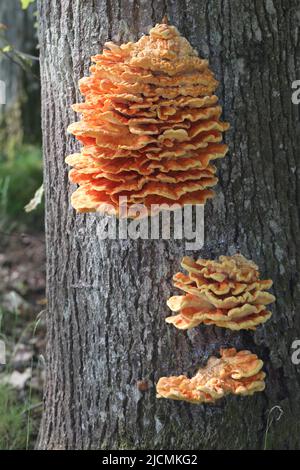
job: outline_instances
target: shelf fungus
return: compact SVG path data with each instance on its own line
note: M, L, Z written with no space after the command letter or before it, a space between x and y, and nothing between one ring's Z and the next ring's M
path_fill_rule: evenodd
M176 27L159 23L136 43L129 42L120 46L107 41L103 53L92 57L93 64L90 68L90 76L81 79L79 83L80 90L86 101L73 105L73 109L82 115L82 120L71 124L68 129L82 144L81 152L68 156L65 161L74 168L69 173L70 181L80 186L73 194L71 201L74 208L80 212L98 211L112 213L121 217L120 198L126 200L128 207L138 204L145 206L146 215L151 214L151 208L162 204L166 206L190 204L202 204L215 194L211 188L217 184L216 167L211 163L216 159L224 157L227 151L227 145L221 143L223 133L230 125L220 120L222 110L214 93L218 85L213 73L209 70L207 61L198 57L197 53L185 38L181 37Z
M173 276L174 286L185 292L185 295L173 296L167 301L167 305L176 314L166 318L166 322L174 325L179 329L189 329L201 324L211 324L233 330L250 329L254 330L256 326L267 321L271 317L271 313L266 306L275 301L275 297L267 291L272 285L272 280L259 280L259 269L253 262L246 259L240 253L233 256L222 256L216 261L201 259L195 261L188 257L183 258L181 266L188 271L187 275L179 272Z
M194 377L190 379L184 375L179 376L163 377L159 379L156 388L158 398L167 398L177 400L181 400L196 404L207 403L212 403L228 394L243 395L252 395L256 392L263 391L265 387L265 374L262 370L263 362L254 354L246 350L237 352L234 348L220 350L221 358L211 357L208 361L206 366L198 371Z

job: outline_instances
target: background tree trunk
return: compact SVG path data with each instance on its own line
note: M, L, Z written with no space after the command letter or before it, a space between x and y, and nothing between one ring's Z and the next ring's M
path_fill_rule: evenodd
M267 448L299 448L300 416L300 373L291 361L291 342L300 336L299 305L299 253L296 248L299 237L299 195L297 159L299 155L299 108L291 103L292 81L300 78L299 33L300 5L298 0L237 0L233 1L181 0L158 1L154 0L88 0L81 2L66 0L39 0L43 125L46 193L46 221L48 264L48 338L45 407L39 442L40 449L136 448L161 449L263 449L269 410L278 404L284 413L277 422L276 409L272 412L267 440ZM91 55L100 52L106 39L122 42L138 38L166 14L203 57L207 57L220 82L218 94L224 107L224 117L232 126L226 137L230 150L227 158L217 163L220 180L217 197L206 205L205 245L201 252L188 254L211 257L240 251L258 263L264 276L273 278L277 300L272 319L254 332L233 332L211 327L199 327L185 334L164 323L167 313L166 300L173 292L171 276L180 269L180 260L186 249L182 241L98 241L96 229L101 217L94 215L76 215L70 206L69 197L71 192L64 157L78 148L73 138L66 134L67 125L76 119L70 105L80 99L77 82L80 77L87 74ZM249 398L230 397L213 406L198 406L155 398L154 384L161 375L192 373L222 346L251 349L264 359L268 377L266 391ZM142 378L150 381L150 390L140 393L136 384Z
M12 50L9 54L3 54L0 50L0 80L4 81L6 85L6 106L0 106L0 146L2 152L10 155L22 142L31 143L35 143L41 139L40 126L40 84L38 79L39 71L39 67L37 59L28 64L26 70L19 65L14 51L25 53L37 57L38 53L37 47L38 43L37 33L35 25L36 21L36 5L32 4L25 10L22 10L20 0L11 0L0 2L0 22L6 26L5 36Z

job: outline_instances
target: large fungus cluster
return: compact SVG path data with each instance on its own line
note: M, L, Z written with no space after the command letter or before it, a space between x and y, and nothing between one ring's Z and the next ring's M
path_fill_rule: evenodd
M230 126L220 120L222 110L214 93L218 84L206 61L201 59L186 39L182 37L174 26L159 23L137 42L118 45L108 42L103 53L93 57L89 76L80 80L79 88L86 101L74 105L73 109L81 114L83 120L71 124L68 129L82 144L81 152L66 157L66 162L73 167L69 174L71 182L80 186L72 195L71 203L78 212L107 212L122 217L121 204L126 201L127 208L125 216L136 217L140 209L130 214L130 209L142 204L148 215L156 213L160 206L165 209L190 204L203 204L215 194L211 188L217 183L216 168L211 161L225 156L228 147L222 143L222 134ZM253 329L271 316L266 306L275 300L274 296L266 291L272 286L272 280L260 280L258 267L239 254L232 256L222 256L216 261L200 259L195 261L188 257L183 258L182 265L189 274L177 273L174 277L175 286L184 291L184 295L170 297L167 304L175 314L165 320L180 329L189 329L202 323L236 330ZM232 349L220 349L221 358L213 357L190 379L184 375L172 377L162 377L157 384L157 396L196 403L211 403L227 394L248 395L265 389L263 362L249 351L238 351Z
M179 376L163 377L159 379L156 388L158 398L167 398L177 400L181 400L193 403L211 403L219 399L228 394L243 395L251 395L256 392L264 390L265 386L264 380L265 374L262 370L263 362L254 354L246 350L237 352L233 347L229 349L220 349L221 358L211 357L208 361L206 366L198 371L194 377L190 379L184 375Z
M173 324L179 329L189 329L201 324L211 324L233 330L248 329L254 329L258 325L268 320L271 315L266 306L275 301L275 297L267 291L272 285L272 280L260 280L258 268L253 262L246 259L240 253L233 256L222 256L216 261L201 259L194 261L188 257L184 257L181 266L188 271L187 275L179 272L173 277L175 286L185 292L185 295L171 297L167 303L170 309L177 314L166 318L167 322Z
M229 128L228 124L220 121L221 107L217 104L218 99L214 92L218 84L206 61L201 59L186 39L182 37L174 26L159 23L137 42L118 45L108 42L103 53L92 58L94 63L90 69L91 75L80 80L80 90L86 102L74 105L73 109L82 114L82 120L70 125L68 130L83 144L81 152L68 156L66 160L73 168L70 172L70 180L80 186L72 195L72 205L78 212L97 211L109 211L120 216L120 197L126 198L129 208L134 204L143 204L149 213L152 205L169 204L202 204L214 194L211 188L217 183L216 169L211 160L224 157L228 147L221 143L223 131Z

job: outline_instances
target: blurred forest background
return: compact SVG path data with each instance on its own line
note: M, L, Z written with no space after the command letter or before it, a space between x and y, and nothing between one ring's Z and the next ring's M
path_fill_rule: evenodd
M35 0L0 0L0 80L5 83L6 93L5 104L0 104L0 339L6 343L6 365L0 365L0 450L34 448L42 407L43 367L43 357L45 338L43 311L45 307L45 257L43 228L42 165L40 111L39 54L38 47Z

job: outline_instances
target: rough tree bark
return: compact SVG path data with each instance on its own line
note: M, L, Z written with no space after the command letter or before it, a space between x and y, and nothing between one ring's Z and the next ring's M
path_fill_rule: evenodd
M277 407L268 418L267 448L300 448L300 373L291 361L291 343L300 336L299 305L299 253L297 249L299 234L299 184L297 179L299 150L299 109L291 103L292 81L300 78L299 35L300 2L296 0L209 0L117 0L87 0L83 2L67 0L39 0L39 9L46 200L46 222L48 265L48 327L47 372L44 415L38 445L40 449L137 448L160 449L258 449L264 447L269 410L276 405L284 412L277 422ZM172 292L171 277L177 270L186 245L179 241L98 241L96 232L100 217L95 215L76 215L70 206L69 197L71 192L64 157L79 147L66 132L66 126L76 118L70 107L79 97L77 82L88 70L90 56L100 51L105 40L125 41L138 38L166 14L203 56L207 57L220 82L218 94L224 107L224 117L232 126L226 137L230 147L229 155L218 166L219 183L217 197L206 205L205 246L197 255L215 257L221 254L232 254L238 250L258 263L264 275L274 280L274 292L278 299L270 321L255 332L233 332L211 327L199 327L188 333L179 332L163 322L167 313L166 300ZM251 349L264 359L268 376L266 391L251 398L230 397L214 406L196 406L174 401L156 400L153 384L163 375L185 372L191 373L211 355L218 352L220 345ZM147 392L139 392L136 382L147 378L151 385Z

